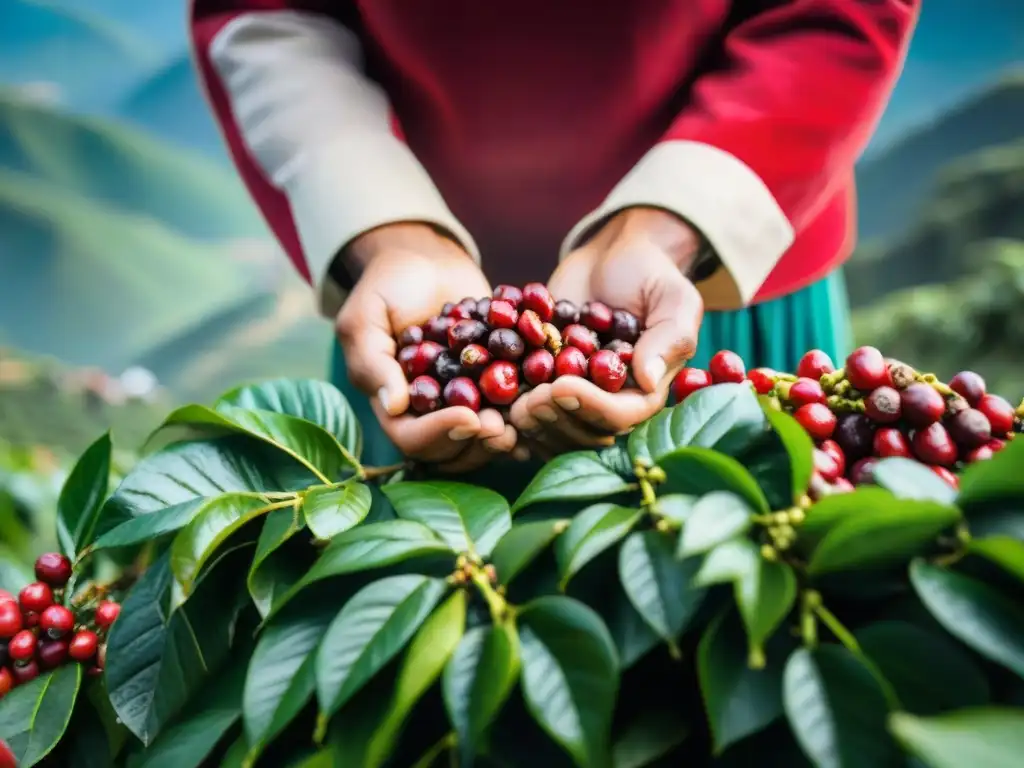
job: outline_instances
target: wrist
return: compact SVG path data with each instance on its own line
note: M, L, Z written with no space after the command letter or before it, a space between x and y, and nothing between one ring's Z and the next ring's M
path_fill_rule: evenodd
M682 218L666 210L652 207L632 207L619 212L610 219L606 226L613 227L615 239L619 244L641 242L653 245L665 253L685 275L689 273L701 251L702 238L698 231Z

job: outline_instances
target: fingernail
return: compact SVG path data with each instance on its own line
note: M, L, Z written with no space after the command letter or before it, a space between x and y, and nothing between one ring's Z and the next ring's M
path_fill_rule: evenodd
M519 446L514 449L511 455L514 460L522 462L529 460L530 456L529 450L525 447Z
M546 406L541 406L533 410L532 414L537 419L544 422L551 423L556 422L558 418L557 414L551 409Z
M452 441L463 441L471 438L477 433L476 429L469 427L457 427L449 431L448 436Z
M567 411L575 411L580 409L581 405L578 399L573 397L564 397L560 398L555 398L555 402L563 409Z
M522 419L518 427L519 434L528 435L532 434L538 430L540 426L538 422L532 418L527 417Z
M657 357L646 366L647 375L651 382L652 386L656 386L665 374L667 369L665 362L661 357Z
M391 413L389 405L389 394L386 387L381 387L378 391L377 396L383 409L390 415Z

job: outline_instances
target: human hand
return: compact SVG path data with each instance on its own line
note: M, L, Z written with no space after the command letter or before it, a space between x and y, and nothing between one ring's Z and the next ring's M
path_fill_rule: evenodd
M438 464L441 471L462 472L481 466L495 455L513 450L517 435L496 410L486 409L476 413L465 407L447 407L428 415L409 415L408 381L396 358L396 335L406 328L427 321L447 302L456 302L465 297L490 296L491 290L483 273L463 249L424 224L393 224L366 233L349 245L351 258L366 266L336 319L336 331L344 353L349 376L354 385L369 396L374 411L385 433L403 454L417 460Z
M554 272L547 286L556 299L567 299L581 306L588 301L600 301L613 308L627 310L639 317L645 328L635 346L632 369L639 388L609 393L580 377L562 377L538 387L512 405L511 423L543 453L555 453L583 446L595 447L612 443L615 435L627 431L663 407L672 378L694 353L704 305L699 292L682 272L696 256L700 237L684 222L672 214L653 208L632 208L612 217L592 239L569 255Z

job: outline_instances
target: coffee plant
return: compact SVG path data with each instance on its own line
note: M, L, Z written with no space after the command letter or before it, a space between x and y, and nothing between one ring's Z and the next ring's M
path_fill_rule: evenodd
M61 553L47 553L37 565L38 585L0 582L0 612L22 638L0 663L12 679L0 701L0 766L313 766L425 768L432 766L746 766L1017 768L1024 746L1024 441L1008 433L999 450L955 466L957 483L908 457L876 455L860 486L809 493L827 464L820 418L795 417L805 396L791 392L796 377L767 376L713 383L736 372L720 359L713 377L686 372L682 403L665 409L608 448L564 454L539 468L526 488L509 499L485 485L438 478L415 466L369 467L361 463L361 429L341 393L322 382L279 380L233 390L212 405L178 408L152 435L142 458L111 492L111 442L105 435L85 452L63 487L56 518ZM46 670L39 649L84 633L86 647ZM32 623L54 604L44 629Z

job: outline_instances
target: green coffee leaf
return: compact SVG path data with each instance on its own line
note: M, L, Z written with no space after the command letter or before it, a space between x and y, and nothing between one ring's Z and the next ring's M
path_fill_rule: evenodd
M693 559L681 562L674 556L674 546L671 538L654 530L631 533L620 549L618 567L621 584L634 607L648 624L669 647L675 656L680 655L676 642L696 615L704 600L706 590L692 583L700 563Z
M889 729L906 750L919 758L932 768L962 768L967 765L988 768L1019 768L1024 750L1024 710L998 707L978 707L933 717L918 717L903 712L893 713L889 719Z
M519 640L515 625L481 625L468 631L462 639L444 670L442 681L443 696L449 719L458 738L459 750L465 764L470 764L490 725L497 716L519 678L520 665Z
M109 490L112 447L109 431L91 444L76 462L62 488L57 507L57 536L64 554L73 559L94 540L99 514Z
M568 528L556 541L555 552L563 590L572 577L598 555L624 538L642 516L643 511L608 503L599 503L586 508L573 519Z
M985 704L989 699L989 687L987 679L972 657L948 637L902 621L885 621L872 624L856 632L855 636L862 651L892 688L903 709L915 714L930 715L949 710Z
M280 613L263 630L252 656L245 679L242 706L244 728L248 746L248 758L253 761L271 741L296 717L313 695L315 688L315 652L328 626L337 614L337 607L316 602L296 602Z
M1018 439L1010 442L1000 451L988 461L977 462L968 466L960 478L960 491L957 499L959 506L969 513L995 500L1024 498L1024 473L1019 470L1024 464L1024 441Z
M276 602L306 574L306 566L300 559L278 555L278 550L305 526L300 510L294 507L272 511L267 516L260 534L247 579L248 590L261 617L267 618Z
M357 460L362 453L362 430L349 402L339 390L328 382L311 379L277 379L237 388L223 395L217 402L217 406L228 405L251 410L269 411L303 419L319 426L335 437L341 445Z
M739 453L765 432L768 423L753 391L748 384L727 383L709 387L694 393L681 404L664 409L651 418L641 433L634 432L629 441L629 451L634 458L646 458L659 465L663 457L683 447L710 448L732 455Z
M695 584L706 586L723 583L733 583L736 601L748 635L751 666L759 666L762 662L764 643L789 613L796 599L796 577L791 567L784 563L768 561L761 557L758 547L748 539L738 538L719 545L709 552L694 579Z
M668 755L688 737L690 729L688 725L679 713L673 710L661 710L652 708L642 711L631 719L616 740L612 750L612 765L616 768L647 768Z
M703 553L728 540L745 534L752 526L753 511L744 499L726 491L716 491L701 497L694 506L692 513L683 528L679 543L678 556L683 557Z
M294 506L297 502L293 499L275 500L252 494L227 494L204 504L195 517L175 537L170 548L171 568L185 595L191 592L195 579L205 564L214 556L221 545L235 532L248 523L275 510Z
M311 489L303 499L302 509L307 525L317 539L328 540L362 522L369 512L372 500L371 491L365 483L349 481L336 486Z
M595 451L582 451L561 455L544 465L512 506L513 513L533 504L544 502L595 499L610 496L629 490L629 483L618 473L604 463Z
M82 678L82 665L68 664L17 687L0 701L0 740L5 741L15 757L19 768L30 768L45 758L61 739L70 721Z
M613 641L600 617L584 604L569 598L554 596L540 598L524 606L518 615L521 649L523 694L528 710L540 726L571 755L576 764L582 768L607 764L610 750L609 738L619 679L617 658Z
M568 520L551 519L518 524L514 525L499 541L492 552L490 559L496 570L500 584L507 584L542 553L569 524Z
M598 456L603 464L619 475L632 481L636 480L634 472L632 460L629 454L624 439L620 438L613 444L598 451Z
M318 649L315 664L317 693L322 716L330 717L355 694L403 648L443 596L447 586L443 580L417 575L401 575L381 579L363 588L348 601L329 626Z
M1018 580L1024 583L1024 543L1008 536L993 536L986 538L973 538L967 545L967 551L971 554L981 557L991 562Z
M769 652L765 669L751 669L747 662L747 640L737 611L728 610L719 616L704 633L698 646L697 661L698 678L712 735L714 752L718 756L729 746L763 730L782 716L782 661L785 657Z
M880 766L899 765L900 755L886 728L888 705L883 689L868 667L841 645L823 645L814 650L798 649L788 658L783 675L783 702L786 715L794 734L806 754L819 768L876 768Z
M805 519L798 529L797 547L802 551L809 553L818 542L839 525L866 514L876 513L883 514L889 510L898 508L902 505L891 493L877 487L863 486L850 493L838 494L828 496L814 503L806 512Z
M770 512L770 506L760 487L744 466L729 456L711 449L686 447L664 455L659 461L667 476L667 481L660 490L667 494L681 493L701 496L716 491L729 491L745 499L757 512Z
M786 460L777 462L783 471L776 474L763 475L757 472L751 472L760 483L773 482L776 477L789 477L789 483L787 503L794 503L807 492L813 470L813 443L809 435L792 416L784 412L766 409L765 414L774 435L784 449ZM765 452L775 455L776 451Z
M456 552L475 552L483 557L488 556L497 542L511 527L511 517L507 501L494 491L462 483L436 481L432 482L400 482L387 485L382 489L400 518L421 523L437 533Z
M654 512L680 525L685 525L693 512L700 497L682 494L669 494L657 497Z
M260 494L248 493L237 493L211 497L201 497L147 514L127 520L98 538L87 551L91 553L107 549L131 546L142 544L179 530L187 525L210 504L218 505L227 504L245 504L246 499L261 499Z
M661 639L636 609L620 583L613 583L595 607L608 628L617 649L620 667L622 671L628 670L642 658L660 644Z
M814 574L881 567L908 560L931 549L939 535L962 519L958 508L930 501L894 500L887 509L865 512L841 522L826 534L811 556L807 571Z
M948 632L985 657L1008 668L1019 676L1024 677L1024 609L993 588L972 578L918 560L912 563L910 570L911 582L918 596L933 616Z
M875 483L901 499L908 499L922 501L930 501L943 505L950 506L955 503L957 492L948 484L936 475L931 469L917 461L901 457L890 457L877 462L872 472Z
M970 532L974 538L986 538L1000 536L1006 536L1019 541L1024 541L1024 507L1010 499L994 502L993 504L971 510L969 520Z

